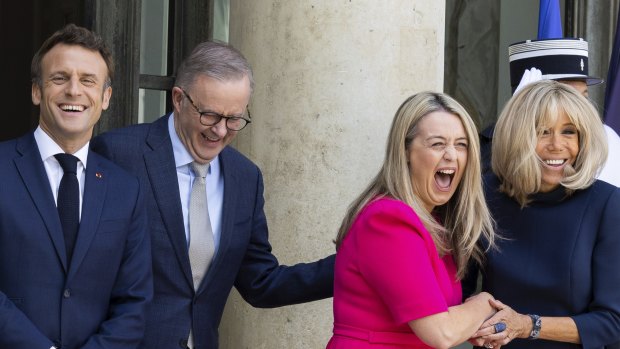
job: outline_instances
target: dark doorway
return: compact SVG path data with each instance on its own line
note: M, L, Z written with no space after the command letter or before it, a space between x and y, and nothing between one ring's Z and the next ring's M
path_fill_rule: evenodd
M38 107L32 106L31 97L30 66L32 57L45 39L68 23L75 23L82 26L84 15L84 0L20 0L16 1L2 0L0 4L0 68L2 72L4 87L0 96L0 103L3 107L2 118L2 125L0 129L0 140L5 140L17 137L35 128L38 123Z

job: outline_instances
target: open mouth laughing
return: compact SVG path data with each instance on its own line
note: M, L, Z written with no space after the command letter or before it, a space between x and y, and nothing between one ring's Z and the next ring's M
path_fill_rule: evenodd
M216 142L220 140L220 138L218 137L210 137L206 134L204 133L200 133L200 134L204 140L212 142Z
M455 169L439 169L435 174L435 181L438 187L443 190L448 190L450 187L456 171Z
M66 104L60 104L59 106L61 110L62 110L66 112L83 112L86 108L86 107L82 105Z

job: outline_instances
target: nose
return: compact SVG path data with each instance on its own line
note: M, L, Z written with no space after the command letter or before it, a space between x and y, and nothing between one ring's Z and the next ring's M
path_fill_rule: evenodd
M217 124L211 126L211 130L217 135L221 138L225 136L227 134L228 130L226 126L226 119L222 118Z
M79 79L78 79L74 77L67 82L65 91L67 95L74 96L80 95L81 93L81 85Z
M563 145L563 141L559 135L554 133L555 134L552 134L549 140L549 148L553 150L561 149Z
M453 145L450 145L446 146L444 154L444 159L450 161L456 159L456 149Z

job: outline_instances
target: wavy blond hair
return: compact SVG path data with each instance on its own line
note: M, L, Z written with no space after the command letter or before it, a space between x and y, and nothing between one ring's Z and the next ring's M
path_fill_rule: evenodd
M347 234L353 222L359 213L369 202L378 197L391 197L406 203L415 211L432 237L440 255L453 254L457 267L457 278L462 279L465 275L468 263L471 258L481 264L485 254L476 242L483 235L489 243L489 248L494 246L494 225L485 202L481 181L480 148L475 124L464 108L452 98L445 94L430 92L421 92L410 97L400 106L394 117L388 137L385 158L381 169L365 190L351 203L339 229L336 241L337 249ZM462 178L454 194L447 203L437 208L432 212L427 212L421 200L413 190L408 163L410 146L416 134L419 122L427 115L436 111L445 111L457 116L463 124L469 143L467 164ZM439 224L434 216L438 216L443 225Z
M536 193L540 190L542 182L541 160L536 151L538 139L546 127L554 123L564 113L575 126L579 136L579 150L574 166L566 166L564 179L559 183L568 190L569 195L575 190L587 188L593 183L607 158L607 145L604 127L596 109L591 102L572 87L553 80L544 80L527 86L514 95L508 102L501 113L495 128L492 145L492 169L501 181L500 190L516 200L523 207L527 206L530 195Z

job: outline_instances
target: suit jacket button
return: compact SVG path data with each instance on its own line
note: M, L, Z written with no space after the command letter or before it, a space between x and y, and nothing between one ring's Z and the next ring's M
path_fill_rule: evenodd
M71 293L70 289L65 289L63 293L63 297L65 298L69 298L71 297Z
M185 339L181 339L179 342L179 346L184 349L188 349L187 345L188 343L189 342Z

